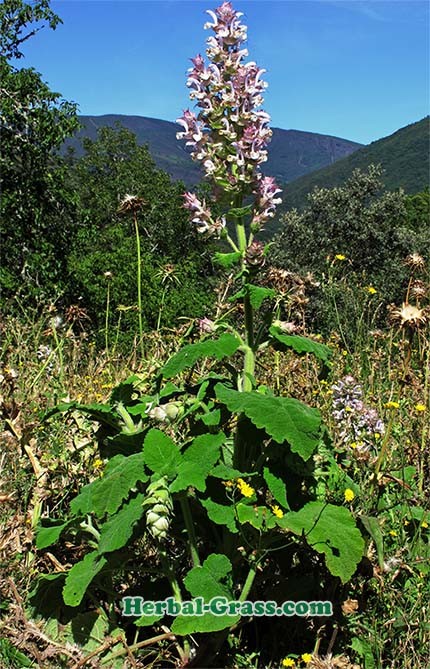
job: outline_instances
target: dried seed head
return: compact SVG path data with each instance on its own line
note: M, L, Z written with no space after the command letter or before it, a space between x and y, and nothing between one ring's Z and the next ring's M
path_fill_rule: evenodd
M126 194L119 204L118 213L122 214L131 212L135 213L141 209L143 205L148 204L143 198L134 195Z
M422 281L418 279L414 280L411 286L410 293L411 296L416 298L417 300L418 301L425 297L427 293L427 288L426 284Z
M408 266L412 269L418 270L422 270L425 266L425 262L423 257L419 254L415 252L408 255L404 262Z
M422 309L404 302L401 308L393 306L390 309L390 319L394 324L398 324L404 328L419 329L425 325L428 321L428 317L424 309Z

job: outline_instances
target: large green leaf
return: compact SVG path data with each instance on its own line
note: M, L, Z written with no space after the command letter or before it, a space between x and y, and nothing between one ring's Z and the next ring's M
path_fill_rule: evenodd
M257 428L263 428L278 444L286 441L290 444L291 450L295 452L305 461L309 459L317 446L319 441L319 431L321 423L321 418L318 411L292 398L265 396L256 391L248 392L240 392L229 389L221 384L217 384L215 390L218 400L225 404L229 410L235 413L244 413Z
M122 508L105 523L102 525L98 547L100 553L106 553L114 551L125 546L132 535L134 526L144 513L143 503L145 498L145 494L139 494L124 504Z
M170 378L175 376L185 369L193 366L199 359L207 357L215 358L221 360L234 354L241 344L240 340L231 334L227 333L223 333L217 340L207 340L194 344L187 345L170 358L161 371L164 378Z
M285 508L289 510L289 504L287 498L286 491L286 487L284 481L280 478L271 472L268 467L264 467L263 474L266 483L275 500L279 503Z
M76 522L76 518L65 522L57 521L54 523L52 523L48 526L39 526L37 530L36 544L36 548L40 550L45 548L51 545L57 541L64 530Z
M226 505L217 503L209 498L207 499L201 499L200 501L202 505L206 510L210 520L219 525L224 525L233 533L237 533L238 531L236 524L236 517L233 505Z
M247 287L251 305L256 310L260 308L262 303L263 303L264 299L274 297L276 296L276 292L274 289L248 284Z
M149 477L145 474L143 453L137 453L129 456L117 455L108 462L103 477L83 487L79 495L71 501L71 510L74 515L93 513L100 517L106 513L113 514L128 496L131 488L135 486L138 481L145 482Z
M276 518L270 509L264 506L256 506L243 503L239 503L236 508L239 521L242 524L248 523L257 529L272 529L277 525Z
M255 285L251 284L246 284L248 285L244 286L237 292L229 298L230 302L236 301L243 298L248 295L252 307L256 310L260 308L262 303L263 303L264 299L276 296L276 291L273 289Z
M179 465L181 461L181 454L177 445L164 433L157 429L151 429L148 433L145 439L143 451L144 461L151 470L162 476L173 476L177 473Z
M362 536L356 525L354 518L348 509L329 504L317 502L310 502L297 512L290 512L284 515L282 519L277 520L278 525L300 536L304 534L307 542L314 550L325 555L326 565L332 574L339 577L344 584L352 577L363 555L364 543Z
M216 597L225 597L227 601L233 600L232 592L225 582L230 577L232 566L228 558L221 554L211 554L201 566L192 568L185 578L184 583L187 589L193 597L202 597L206 604ZM172 633L183 635L201 632L215 632L229 627L239 621L239 616L218 615L208 612L201 616L193 615L188 616L180 615L173 621Z
M210 471L219 458L221 446L226 438L222 432L217 434L204 434L195 438L193 442L183 454L182 459L177 470L178 476L170 487L171 492L178 492L186 489L190 486L194 487L203 492L206 488L206 479Z
M384 561L384 547L383 536L379 522L377 518L372 517L364 515L362 515L359 517L363 525L375 543L375 545L377 552L379 566L382 572L383 569Z
M100 555L98 551L93 551L85 556L83 560L74 565L67 575L63 589L63 598L66 605L74 607L78 606L81 602L89 585L94 578L103 568L107 562L106 558Z
M224 253L216 252L214 255L214 262L218 265L225 268L230 268L235 264L239 262L243 254L239 252L228 253Z
M271 326L269 331L272 336L279 342L288 348L292 348L296 352L301 354L304 353L310 353L314 355L325 363L327 363L332 353L329 347L306 337L295 335L288 335L283 333L281 329L275 326Z

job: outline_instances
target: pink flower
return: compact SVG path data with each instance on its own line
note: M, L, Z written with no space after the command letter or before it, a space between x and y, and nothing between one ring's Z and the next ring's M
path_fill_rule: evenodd
M269 218L273 216L280 198L275 196L280 192L273 179L262 177L259 166L267 160L267 145L273 135L269 127L270 116L261 109L266 83L263 79L264 69L259 68L255 62L243 62L249 52L243 46L248 30L240 21L241 13L236 11L230 2L224 2L214 11L208 11L212 20L204 26L214 31L207 41L208 66L201 54L191 59L192 66L188 71L187 85L190 90L190 96L199 110L195 113L187 109L178 121L185 129L177 134L178 139L186 139L186 145L192 148L192 158L202 163L207 178L212 184L214 190L220 189L233 195L245 196L254 193L255 199L253 223L259 227ZM205 204L201 211L192 211L194 221L200 230L217 234L224 219L214 222Z

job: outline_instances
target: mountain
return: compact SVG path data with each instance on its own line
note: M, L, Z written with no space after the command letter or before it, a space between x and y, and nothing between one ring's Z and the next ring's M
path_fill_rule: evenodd
M385 171L384 178L384 185L387 190L394 190L401 187L408 193L413 194L423 190L429 186L429 161L430 117L428 116L421 120L400 129L391 135L373 142L331 165L300 178L288 184L284 191L282 209L286 210L294 207L301 208L306 205L306 196L316 187L322 187L331 188L339 185L349 177L354 169L365 170L369 164L381 164Z
M117 122L135 134L139 144L146 144L158 167L170 174L174 179L183 181L188 185L199 183L202 174L199 167L191 159L183 141L178 141L175 134L182 129L178 124L146 117L110 114L102 116L79 116L83 127L74 137L66 142L65 147L73 147L78 155L82 155L83 150L80 141L84 136L96 140L98 127L107 126L114 126ZM276 177L279 183L287 183L311 172L331 164L359 149L363 145L336 137L294 130L282 130L275 127L269 149L269 157L264 169L264 173Z

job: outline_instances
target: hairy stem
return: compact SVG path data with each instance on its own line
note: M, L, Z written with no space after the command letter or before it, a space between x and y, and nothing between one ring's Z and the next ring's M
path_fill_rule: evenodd
M185 496L181 497L180 502L185 524L187 531L189 540L191 557L194 567L200 566L200 560L197 547L197 543L191 511L188 498L185 494Z

